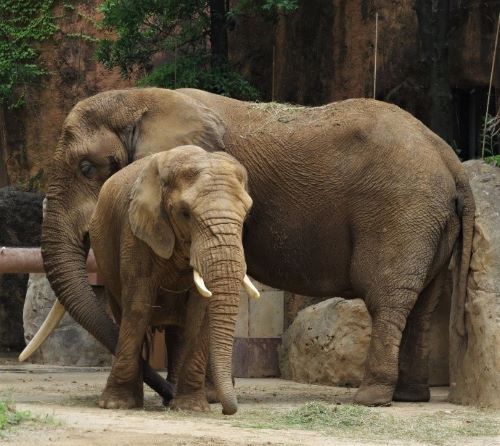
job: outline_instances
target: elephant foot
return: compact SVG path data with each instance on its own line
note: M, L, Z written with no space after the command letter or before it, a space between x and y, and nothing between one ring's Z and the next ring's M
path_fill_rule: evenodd
M140 391L136 386L112 385L108 383L100 396L98 403L101 408L110 409L127 409L143 407L144 402L142 384L141 382Z
M177 395L170 403L170 409L175 410L189 411L204 412L210 412L210 406L207 399L204 391L194 393L181 395Z
M365 385L362 384L356 393L354 397L354 403L357 404L367 406L390 406L392 402L393 392L394 391L392 386L382 385L379 384Z
M398 383L394 392L393 399L394 401L413 402L428 402L430 399L430 390L428 385L419 383Z

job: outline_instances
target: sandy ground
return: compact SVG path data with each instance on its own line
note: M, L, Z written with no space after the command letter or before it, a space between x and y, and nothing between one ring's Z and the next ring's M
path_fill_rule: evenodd
M146 394L145 409L124 411L99 409L96 405L97 398L104 385L107 375L107 371L48 366L22 365L4 359L0 361L0 395L8 395L18 410L27 410L43 418L49 416L45 422L22 425L0 440L0 444L13 445L132 445L136 446L149 445L346 445L356 444L371 445L377 444L406 445L426 444L417 442L384 440L379 442L335 438L319 432L293 429L282 430L241 427L246 416L257 413L271 416L276 409L293 408L311 401L346 404L352 401L353 389L308 385L277 379L236 379L239 404L238 414L232 417L222 417L220 405L212 405L211 414L182 413L169 411L162 407L158 397L148 390ZM434 388L431 403L395 403L392 407L376 409L403 416L410 417L421 414L437 414L458 408L446 402L447 388ZM474 438L460 443L474 445L500 445L500 438Z

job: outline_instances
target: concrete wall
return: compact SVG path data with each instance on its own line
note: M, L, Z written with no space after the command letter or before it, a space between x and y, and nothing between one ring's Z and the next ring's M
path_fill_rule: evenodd
M284 330L284 305L285 293L254 281L253 282L261 294L261 299L251 299L243 290L241 294L240 309L236 330L233 360L233 373L235 377L254 377L279 376L278 346L281 342L281 336Z

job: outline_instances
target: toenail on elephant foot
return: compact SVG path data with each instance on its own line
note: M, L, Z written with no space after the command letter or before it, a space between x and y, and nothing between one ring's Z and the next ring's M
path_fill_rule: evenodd
M204 412L210 412L210 406L205 396L202 397L198 396L178 396L171 400L169 405L170 409L175 410L189 411Z
M413 402L428 402L430 399L430 390L428 385L411 383L409 384L404 384L402 383L397 385L394 394L393 399L394 401Z
M373 385L365 386L361 385L354 397L354 403L357 404L367 406L390 406L392 402L393 390L393 386Z

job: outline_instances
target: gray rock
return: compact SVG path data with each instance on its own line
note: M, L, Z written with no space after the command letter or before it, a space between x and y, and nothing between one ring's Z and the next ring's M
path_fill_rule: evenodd
M67 314L66 314L58 327L48 338L36 353L31 357L31 361L37 363L60 365L85 366L106 366L111 364L111 356L107 350ZM44 274L30 274L23 314L25 341L29 342L45 319L53 304L55 296ZM101 287L94 287L94 291L99 292Z
M296 318L283 335L280 351L280 368L283 377L301 382L326 384L344 386L358 386L362 379L364 371L364 364L371 336L371 320L363 301L359 299L347 300L340 298L332 298L306 308L299 312Z
M478 160L463 163L469 176L476 204L476 212L474 229L473 250L469 272L465 316L467 334L464 339L453 335L450 340L450 400L456 403L500 408L500 168L487 165Z

